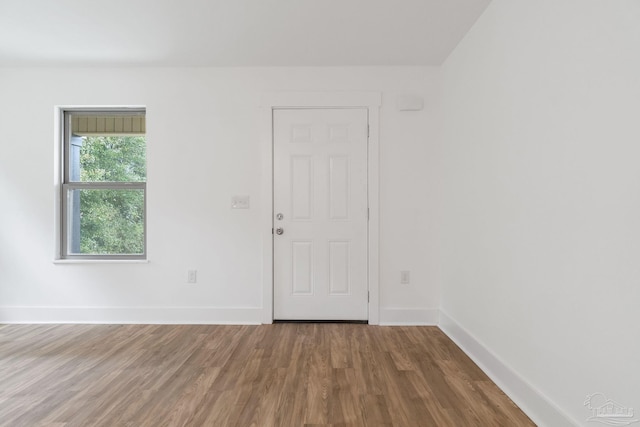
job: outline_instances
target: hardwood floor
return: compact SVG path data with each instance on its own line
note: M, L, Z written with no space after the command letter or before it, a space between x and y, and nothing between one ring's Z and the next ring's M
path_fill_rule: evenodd
M0 325L0 426L132 426L279 426L530 426L534 425L486 376L465 354L436 327L385 327L351 324L276 324L259 326L181 325Z

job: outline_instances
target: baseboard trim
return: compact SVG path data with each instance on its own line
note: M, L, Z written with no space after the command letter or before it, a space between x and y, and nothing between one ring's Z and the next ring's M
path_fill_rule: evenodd
M389 326L415 325L432 326L438 325L439 321L439 310L434 308L416 309L390 308L380 308L379 324Z
M263 312L261 308L230 308L208 307L72 307L0 306L0 323L13 324L48 324L52 323L105 324L261 324Z
M577 422L572 419L543 394L502 361L451 317L441 310L439 328L453 341L489 376L494 383L504 391L532 420L537 425L541 427L570 426L579 426Z

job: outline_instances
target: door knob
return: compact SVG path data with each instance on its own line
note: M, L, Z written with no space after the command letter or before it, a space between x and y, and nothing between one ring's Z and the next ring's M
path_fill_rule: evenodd
M282 235L284 232L283 228L280 227L276 229L276 234L278 235Z

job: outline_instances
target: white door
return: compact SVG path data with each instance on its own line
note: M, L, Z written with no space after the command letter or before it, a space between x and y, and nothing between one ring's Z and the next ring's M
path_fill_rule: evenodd
M368 320L368 234L367 167L368 109L337 109L278 109L273 112L274 146L274 320Z

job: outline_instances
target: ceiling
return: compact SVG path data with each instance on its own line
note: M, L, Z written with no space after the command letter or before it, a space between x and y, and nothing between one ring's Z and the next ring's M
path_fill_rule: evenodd
M491 0L112 0L101 2L93 0L0 0L0 66L299 66L440 65L486 8Z

